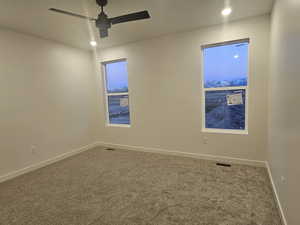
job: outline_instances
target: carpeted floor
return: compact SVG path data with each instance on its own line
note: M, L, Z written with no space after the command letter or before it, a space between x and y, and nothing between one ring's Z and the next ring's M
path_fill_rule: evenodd
M0 185L0 225L7 225L163 225L280 225L280 219L266 169L247 166L235 165L229 168L216 166L215 162L196 159L148 153L119 150L113 151L107 151L99 147L81 154L1 184Z

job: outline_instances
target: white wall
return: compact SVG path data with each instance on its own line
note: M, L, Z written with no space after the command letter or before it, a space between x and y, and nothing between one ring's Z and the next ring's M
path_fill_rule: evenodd
M49 41L6 30L0 28L0 154L0 177L6 174L54 157L91 143L95 142L96 98L95 80L91 52L79 50ZM32 155L31 150L32 145L36 146L36 153Z
M99 141L117 144L159 148L194 153L209 154L255 160L265 160L267 144L267 101L269 49L269 15L218 26L211 27L185 33L180 33L112 48L100 50L96 56L98 75L101 79L100 62L123 58L127 58L128 63L130 98L130 106L132 126L127 128L106 127L104 122L105 118L103 91L102 81L99 81L99 108L101 112L101 118L99 124ZM249 135L211 134L201 132L201 45L239 39L249 37L251 42L250 51L250 60ZM208 145L203 144L203 137L208 137Z
M300 105L299 95L300 75L300 61L299 57L300 51L300 1L296 0L278 0L275 5L272 17L271 48L270 102L269 119L270 117L269 130L269 161L276 186L279 193L280 200L285 212L287 219L289 225L296 225L300 224L299 204L300 196L300 183L299 179L300 175L299 161L300 157L299 145L300 137L300 121L299 117ZM282 181L282 176L286 179Z

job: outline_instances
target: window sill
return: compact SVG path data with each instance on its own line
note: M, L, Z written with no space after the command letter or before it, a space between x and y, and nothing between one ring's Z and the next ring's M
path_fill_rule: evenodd
M117 127L126 128L130 128L131 126L132 125L122 124L106 124L106 127Z
M204 128L203 127L202 132L209 133L227 134L233 134L237 135L235 134L242 135L248 135L248 130L237 130L221 129L214 129Z

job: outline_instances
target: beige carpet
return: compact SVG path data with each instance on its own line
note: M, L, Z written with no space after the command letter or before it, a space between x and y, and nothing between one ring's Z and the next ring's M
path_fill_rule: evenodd
M7 225L163 225L280 225L280 219L273 196L266 169L247 166L234 165L229 168L216 166L215 162L188 158L121 150L113 151L106 151L102 148L97 148L4 183L0 184L0 225Z

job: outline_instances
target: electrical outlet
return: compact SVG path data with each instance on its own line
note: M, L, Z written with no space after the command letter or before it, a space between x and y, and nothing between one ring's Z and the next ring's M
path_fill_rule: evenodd
M36 154L36 146L32 145L30 149L31 149L31 154Z
M208 137L204 137L203 139L203 143L206 144L208 144Z
M283 176L281 176L281 181L283 184L286 180L287 179Z

